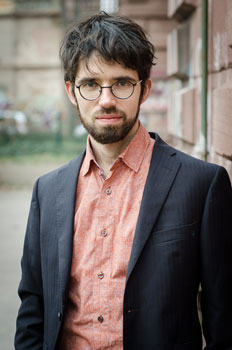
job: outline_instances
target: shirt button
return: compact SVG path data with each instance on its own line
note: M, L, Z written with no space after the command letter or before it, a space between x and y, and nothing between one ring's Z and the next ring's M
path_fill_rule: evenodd
M104 276L103 272L99 272L101 273L98 273L98 277L99 279L103 279L104 277Z
M107 195L109 195L113 192L112 191L110 187L108 187L105 192L106 192Z
M107 231L105 229L101 231L101 235L104 237L107 236Z
M98 318L98 320L101 324L104 320L104 319L102 315L101 314Z

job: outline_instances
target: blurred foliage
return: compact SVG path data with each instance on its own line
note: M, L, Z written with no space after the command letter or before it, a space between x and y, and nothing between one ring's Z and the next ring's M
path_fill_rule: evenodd
M4 158L19 157L37 155L49 155L53 157L57 157L72 158L80 154L85 147L86 143L86 135L80 136L77 138L66 136L62 136L61 134L47 133L32 133L24 135L16 135L0 134L0 158L3 159Z

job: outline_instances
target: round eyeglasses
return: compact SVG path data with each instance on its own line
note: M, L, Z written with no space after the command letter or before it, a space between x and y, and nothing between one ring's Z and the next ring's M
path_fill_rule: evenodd
M132 96L135 86L136 86L142 82L142 80L138 81L140 82L134 83L133 83L129 81L118 81L114 83L110 86L102 86L97 83L93 81L86 82L79 85L79 86L75 85L75 87L79 89L79 92L82 97L83 98L87 100L92 101L98 99L102 92L103 87L104 88L110 88L112 93L116 98L121 99L127 99Z

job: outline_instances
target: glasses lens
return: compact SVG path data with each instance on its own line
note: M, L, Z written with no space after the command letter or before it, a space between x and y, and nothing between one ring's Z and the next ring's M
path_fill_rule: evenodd
M132 83L128 81L121 81L114 83L112 86L112 91L115 96L119 98L127 98L131 96L133 92L134 87Z
M89 82L82 84L80 87L80 92L82 96L86 99L91 100L97 99L100 95L101 89L99 85L97 83L93 82Z

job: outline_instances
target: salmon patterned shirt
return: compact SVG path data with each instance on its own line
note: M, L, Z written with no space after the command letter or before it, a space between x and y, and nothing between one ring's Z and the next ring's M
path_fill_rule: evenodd
M154 141L141 124L136 134L127 147L112 165L108 177L104 179L103 173L96 162L88 138L86 154L80 172L77 187L77 191L74 222L74 235L70 285L69 290L68 303L60 339L60 349L65 350L123 350L123 303L126 275L143 192L150 164Z

